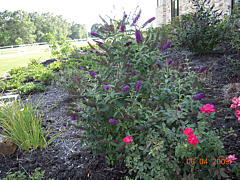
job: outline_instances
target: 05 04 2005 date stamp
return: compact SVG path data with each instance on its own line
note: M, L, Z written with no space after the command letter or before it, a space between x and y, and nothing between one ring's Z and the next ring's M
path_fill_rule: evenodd
M198 164L201 165L213 165L211 166L220 165L229 165L230 163L231 162L227 159L223 158L215 158L211 160L206 159L202 158L199 159L189 158L190 159L186 159L186 163L189 165L193 166Z

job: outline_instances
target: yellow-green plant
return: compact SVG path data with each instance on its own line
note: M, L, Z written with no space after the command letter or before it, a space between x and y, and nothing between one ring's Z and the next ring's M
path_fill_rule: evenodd
M21 99L18 100L16 100L9 104L2 103L0 107L0 128L1 128L0 132L5 138L14 143L19 147L24 150L28 152L35 149L40 148L41 150L47 146L51 143L60 135L62 131L55 136L56 137L48 138L50 133L48 128L46 133L42 126L41 115L37 110L39 103L32 106L28 99L25 104Z

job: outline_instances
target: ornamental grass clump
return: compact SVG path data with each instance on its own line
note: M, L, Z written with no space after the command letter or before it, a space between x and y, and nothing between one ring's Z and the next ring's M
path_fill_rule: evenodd
M24 103L20 100L11 102L10 104L1 104L0 109L0 129L1 127L0 134L2 135L11 142L15 144L23 150L29 152L38 148L42 149L41 150L50 144L59 136L61 132L57 135L55 137L49 138L49 133L50 135L49 129L46 133L42 126L41 114L37 111L38 103L35 107L29 102Z
M215 132L211 131L209 125L206 125L205 119L211 116L208 113L202 117L200 112L201 106L200 101L193 100L193 96L197 94L198 86L199 81L191 81L198 78L197 73L190 71L188 59L180 66L185 68L180 72L175 60L169 63L169 57L164 57L161 52L164 45L160 46L161 42L160 31L150 28L145 31L141 31L141 27L137 23L139 13L134 19L133 23L124 18L119 21L115 20L116 24L109 24L105 21L103 27L113 28L106 33L101 34L104 44L98 44L101 53L93 57L97 64L93 70L87 68L78 73L75 83L78 88L71 91L73 98L82 100L71 104L68 111L68 116L77 116L76 126L84 131L79 137L86 140L81 142L87 143L87 149L91 149L93 153L104 157L107 163L112 164L116 164L119 162L124 162L128 168L131 175L136 174L134 178L155 179L160 179L165 177L165 179L182 178L189 175L199 179L203 173L206 178L214 176L215 170L210 166L197 166L193 169L186 163L186 159L191 158L212 158L217 157L224 153L222 144ZM187 142L186 137L183 132L185 128L194 128L194 136ZM124 19L125 26L124 32L121 32L120 27ZM171 47L170 39L164 49ZM142 33L139 41L139 33L136 37L136 31ZM91 76L90 72L98 72ZM82 109L82 113L78 113L78 109ZM193 117L194 112L199 116ZM214 170L209 173L209 169Z

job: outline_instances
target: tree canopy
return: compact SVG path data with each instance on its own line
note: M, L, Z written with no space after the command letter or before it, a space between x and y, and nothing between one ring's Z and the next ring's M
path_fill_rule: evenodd
M7 11L0 12L0 46L13 45L24 44L28 43L41 42L46 42L47 34L50 33L58 39L62 38L60 37L71 39L79 39L87 37L87 33L85 25L78 24L74 23L70 23L61 16L56 16L50 13L46 13L40 14L36 12L29 13L21 10L18 10L13 12L5 10Z

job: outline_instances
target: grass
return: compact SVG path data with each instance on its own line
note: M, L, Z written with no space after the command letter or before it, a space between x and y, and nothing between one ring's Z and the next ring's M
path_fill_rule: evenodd
M11 70L13 68L20 67L28 65L29 62L30 64L31 59L36 59L42 61L51 58L51 53L49 52L39 52L37 53L33 53L25 55L12 57L4 58L0 58L0 75L2 75L7 72Z

